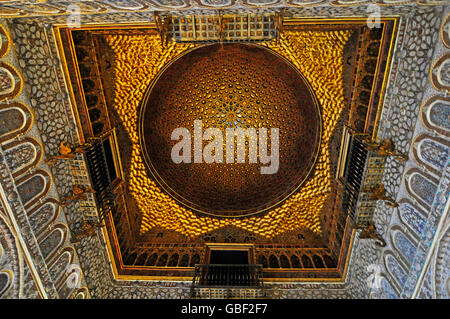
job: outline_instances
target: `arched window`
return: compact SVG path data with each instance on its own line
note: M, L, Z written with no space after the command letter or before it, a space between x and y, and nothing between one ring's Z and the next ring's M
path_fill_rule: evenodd
M184 254L181 259L179 265L181 267L187 267L189 262L189 256L188 254Z
M260 255L258 259L259 264L262 264L263 268L268 268L268 263L266 257L264 255Z
M422 160L433 166L439 170L441 170L444 168L449 157L449 149L445 146L430 139L424 139L419 145L419 153Z
M146 260L148 256L148 254L146 253L144 253L140 255L137 259L135 263L135 265L140 266L144 265Z
M66 234L66 227L62 225L57 227L51 232L44 235L44 239L39 241L39 246L42 254L45 260L48 261L58 248L62 246L65 240Z
M8 99L12 99L16 97L20 93L22 89L22 81L17 70L12 66L0 60L0 100Z
M171 267L176 267L178 263L179 255L175 253L175 254L172 255L169 260L168 266Z
M49 175L46 171L42 170L37 170L32 174L27 175L21 177L16 180L17 185L17 190L19 194L25 209L28 209L46 196L50 189L51 179Z
M13 103L9 104L0 104L0 142L9 141L7 140L13 139L20 134L24 134L31 128L32 124L32 117L28 109L25 105L18 103Z
M123 264L128 265L133 265L136 259L137 255L137 253L133 252L135 253L133 253L129 255L125 258L125 263Z
M148 259L146 263L146 266L154 266L158 257L159 256L155 253L153 253Z
M302 255L302 263L304 268L313 268L313 264L309 256L305 255Z
M300 260L299 259L296 255L292 255L291 258L291 263L293 268L301 268Z
M23 183L18 186L17 189L24 204L28 203L34 198L35 198L41 194L45 188L46 182L45 178L41 175L35 175L27 180Z
M197 263L198 265L200 261L200 256L198 254L194 254L196 255L192 256L190 263L190 267L194 267Z
M38 150L40 150L39 146L36 141L34 141L31 139L27 138L28 141L20 141L19 144L16 140L2 147L5 151L5 159L8 166L13 173L16 178L19 174L36 165L40 158L39 157Z
M317 268L324 268L325 266L322 259L318 255L314 255L313 258L314 264L316 269Z
M52 281L56 283L61 277L63 275L66 273L66 270L69 264L71 264L73 260L73 251L71 248L67 248L67 250L62 253L54 263L53 263L49 269L49 271Z
M46 229L48 225L54 221L57 217L59 208L57 206L54 199L47 199L43 204L34 209L30 212L29 221L34 233L39 236L42 231Z
M277 257L274 255L270 255L269 260L269 264L270 268L280 268L279 262Z
M281 255L280 258L281 267L284 268L291 268L289 261L289 260L286 255Z
M437 127L447 132L450 132L450 123L448 119L450 115L450 105L447 99L443 98L442 100L436 100L431 106L430 104L429 116L428 118L431 125Z
M162 254L158 261L157 266L164 267L162 266L166 266L168 258L168 254L166 253Z
M327 267L330 268L336 268L337 266L337 261L329 255L325 255L327 254L323 255L323 258Z

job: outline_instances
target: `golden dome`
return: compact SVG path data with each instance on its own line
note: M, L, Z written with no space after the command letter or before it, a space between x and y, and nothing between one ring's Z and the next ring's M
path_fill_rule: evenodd
M312 170L318 154L321 136L321 117L318 103L308 83L296 68L276 53L262 46L243 44L226 44L222 47L216 44L198 47L187 52L164 68L149 87L141 105L139 133L147 169L165 191L183 205L199 212L217 216L241 216L260 213L279 204L301 186ZM261 174L260 168L270 164L261 164L259 157L257 163L249 163L249 150L250 140L245 141L246 154L245 163L226 163L226 128L256 129L265 128L269 131L273 128L279 128L279 168L275 174ZM171 159L171 149L178 141L170 139L175 128L187 128L193 136L195 120L202 120L203 132L208 128L217 128L223 133L223 163L174 163ZM194 154L194 139L192 138L192 157ZM203 141L202 149L210 142ZM270 142L267 150L270 155Z

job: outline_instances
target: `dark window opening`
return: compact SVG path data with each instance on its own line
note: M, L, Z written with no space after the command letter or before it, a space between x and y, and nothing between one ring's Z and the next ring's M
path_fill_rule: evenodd
M325 266L322 260L319 256L315 255L314 254L313 259L314 263L316 268L324 268Z
M155 253L153 253L148 259L146 263L147 266L154 266L158 257L159 256Z
M133 254L128 255L125 260L125 265L133 265L133 264L136 259L137 255L136 253L131 253Z
M157 265L158 266L162 267L166 266L167 260L168 260L168 256L167 254L163 254L159 259Z
M273 255L272 254L269 258L270 269L271 268L280 268L279 262L277 257Z
M268 268L268 263L266 257L262 255L260 255L258 259L259 264L262 264L263 268Z
M148 256L147 257L147 253L143 253L145 254L140 255L137 260L136 259L135 265L140 266L144 265L146 260Z
M209 264L246 264L250 263L248 261L249 257L248 255L248 251L228 250L212 250L211 252Z
M189 255L186 254L182 256L179 266L182 267L187 267L188 265L189 259Z
M282 255L281 255L280 259L281 267L284 268L291 268L289 261L287 257L288 256Z
M303 267L306 268L313 268L313 265L311 260L307 255L303 255L302 258Z
M169 261L168 266L171 267L176 267L178 263L179 255L177 254L173 254L175 255L172 255Z
M193 267L200 262L200 256L197 254L195 254L191 259L190 263L190 267Z
M301 268L300 260L299 259L296 255L292 255L291 258L291 263L293 268Z

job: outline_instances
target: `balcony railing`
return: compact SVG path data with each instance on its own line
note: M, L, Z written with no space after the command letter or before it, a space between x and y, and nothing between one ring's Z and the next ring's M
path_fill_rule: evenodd
M195 266L195 271L192 284L191 297L194 298L260 298L264 297L264 289L262 271L262 265L224 264L200 264Z
M363 177L367 159L368 157L368 153L361 141L362 136L357 134L352 134L345 128L341 149L340 160L338 172L338 178L344 186L342 202L342 209L352 220L356 220L357 204L363 181Z
M357 139L353 138L350 146L349 157L345 170L345 178L343 199L342 203L344 211L354 220L356 219L356 210L358 198L361 188L363 180L364 169L365 169L368 152L365 149L361 142Z
M368 151L362 141L367 138L367 135L359 133L351 132L345 127L342 141L340 158L337 178L343 184L342 207L343 211L351 218L352 222L355 227L367 227L371 222L376 205L376 201L370 199L368 190L382 182L383 173L384 169L385 157L376 155L373 151Z
M105 144L110 142L106 139L100 143L96 143L85 152L85 157L93 189L95 190L95 198L99 219L102 220L110 213L114 206L114 196L112 184L113 179L110 173L110 168L108 167L107 158L105 151Z

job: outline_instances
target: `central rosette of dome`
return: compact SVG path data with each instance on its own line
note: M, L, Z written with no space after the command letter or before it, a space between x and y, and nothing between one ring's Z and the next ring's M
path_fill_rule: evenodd
M167 65L148 88L140 110L140 140L147 168L160 187L182 205L195 211L215 216L232 217L261 213L280 204L293 193L298 190L312 172L318 154L321 137L321 121L319 105L307 82L295 67L282 57L262 46L237 44L225 44L222 49L220 45L209 45L198 47L184 54ZM211 140L205 139L203 133L210 128L218 129L222 134L223 161L210 163L194 160L195 154L207 147ZM235 154L233 163L227 161L227 133L229 129L255 130L255 142L245 138L241 149L236 136L234 152L245 149L245 162L237 161ZM278 135L278 169L273 173L261 175L261 168L269 165L261 159L261 138L267 129L267 155L271 155L274 128ZM172 160L171 153L180 141L172 138L172 133L180 128L191 134L184 142L186 147L182 150L185 160L177 163ZM259 149L255 150L258 157L256 162L249 161L250 149L256 145ZM194 134L200 130L200 141Z

